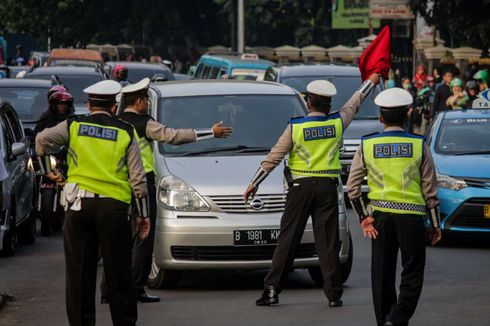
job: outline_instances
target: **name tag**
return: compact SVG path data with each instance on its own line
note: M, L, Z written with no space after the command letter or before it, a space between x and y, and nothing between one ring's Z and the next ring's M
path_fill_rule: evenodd
M413 148L412 143L395 143L391 144L374 144L374 158L390 158L403 157L407 158L409 157L413 157Z
M303 129L304 139L306 141L317 140L321 139L334 138L336 137L336 130L334 125L329 125L331 126L326 126L307 128Z
M80 124L78 135L83 136L101 139L112 141L116 141L117 139L118 134L118 130L107 128L89 125Z

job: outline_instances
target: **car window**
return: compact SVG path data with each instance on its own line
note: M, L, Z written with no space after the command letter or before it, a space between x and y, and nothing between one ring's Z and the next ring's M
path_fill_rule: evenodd
M176 145L159 143L159 148L161 153L178 155L211 149L216 149L236 146L257 147L268 149L274 145L286 127L291 117L306 115L306 109L299 97L292 95L254 95L222 96L203 96L160 99L158 107L158 121L173 128L209 128L214 124L220 121L233 128L233 134L227 139L211 139L183 145Z
M435 151L440 154L451 155L478 152L483 152L490 151L490 118L460 118L456 119L447 119L442 122L441 126L438 130L438 135L435 147Z
M199 64L197 67L195 74L195 78L198 79L203 77L201 76L204 65L203 64Z
M131 83L135 83L147 77L151 79L155 74L161 74L167 77L167 80L174 80L173 75L168 71L164 69L158 69L158 67L155 67L155 69L139 69L137 67L133 68L129 68L128 71L128 75L127 80Z
M2 130L3 137L2 141L4 145L3 147L3 151L4 157L10 157L11 149L12 144L15 142L15 138L12 131L5 114L3 111L0 115L0 119Z
M102 75L97 74L89 75L63 75L59 74L60 81L67 86L74 99L75 104L81 105L87 102L88 100L87 94L83 93L83 89L104 79L103 78ZM28 79L29 78L36 79L51 80L51 74L47 75L29 75Z
M210 73L211 67L209 66L205 66L203 70L203 72L201 76L199 77L203 79L208 79L209 71Z
M20 142L22 141L24 136L23 132L22 127L17 116L17 115L13 109L10 109L5 112L5 115L7 122L14 137L14 142Z
M272 69L267 69L265 74L264 79L266 81L276 81L276 74L274 70Z
M218 67L213 67L211 70L210 78L212 79L216 79L217 78L220 71L220 68Z
M322 79L330 81L336 86L337 94L332 99L332 112L339 110L349 99L359 87L361 83L360 76L301 76L299 77L286 77L281 80L282 83L294 88L299 92L302 93L306 92L306 86L312 81ZM373 100L373 93L371 93L364 101L354 119L378 119L379 111ZM377 89L378 93L379 89Z
M18 114L20 119L23 121L37 121L42 114L46 111L48 105L47 102L47 96L48 88L15 88L5 87L0 89L0 97L8 101Z

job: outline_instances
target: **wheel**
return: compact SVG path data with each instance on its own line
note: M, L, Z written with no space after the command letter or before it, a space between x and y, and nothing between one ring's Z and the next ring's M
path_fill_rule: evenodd
M19 229L18 234L18 239L20 244L32 244L35 242L36 238L36 217L32 210L27 220Z
M153 289L173 289L178 287L182 273L182 271L174 270L168 270L161 268L153 261L151 270L150 274L148 278L148 286Z
M16 245L16 238L15 221L15 217L13 216L9 213L9 230L4 233L4 235L2 243L2 248L0 251L0 256L11 256L15 253Z
M340 267L341 273L341 283L344 284L347 280L351 272L353 259L353 249L352 238L349 232L349 248L347 260L343 264L342 262ZM313 282L318 286L322 287L324 282L323 277L320 266L312 266L308 267L308 271Z
M50 189L41 191L41 210L40 214L41 218L41 236L49 236L51 233L51 228L53 223L56 219L56 214L53 210L53 205L55 192Z

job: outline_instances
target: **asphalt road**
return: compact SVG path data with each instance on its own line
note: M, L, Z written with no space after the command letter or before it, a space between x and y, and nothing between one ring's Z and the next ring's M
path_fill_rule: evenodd
M291 273L284 291L280 296L280 304L272 307L256 307L254 302L261 292L264 271L247 272L233 271L196 272L185 274L179 290L152 290L148 292L161 296L160 303L138 305L139 325L375 325L370 288L370 241L362 237L351 212L351 221L354 245L354 261L352 273L345 285L342 308L328 308L323 292L314 285L306 271L298 270ZM410 325L443 325L447 326L490 325L490 241L484 239L479 241L456 242L442 247L428 248L425 283L418 309ZM13 325L31 326L46 325L67 325L64 295L64 263L62 237L60 233L48 238L39 237L35 245L19 247L14 257L0 259L0 291L6 291L16 296L16 301L8 304L0 313L0 326ZM97 304L97 325L111 325L108 305Z

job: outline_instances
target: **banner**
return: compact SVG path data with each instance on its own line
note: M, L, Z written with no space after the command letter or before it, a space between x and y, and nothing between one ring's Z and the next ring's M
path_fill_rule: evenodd
M408 6L408 0L369 0L369 17L373 18L386 19L415 19L413 14Z
M332 0L332 29L369 29L369 0ZM377 19L373 19L371 22L371 28L378 28L381 22Z

